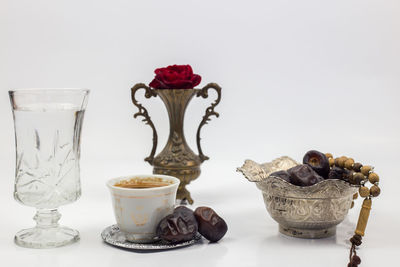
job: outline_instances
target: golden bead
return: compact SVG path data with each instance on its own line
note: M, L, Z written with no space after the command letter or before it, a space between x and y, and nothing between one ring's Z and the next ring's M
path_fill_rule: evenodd
M329 160L329 158L333 158L333 155L330 153L326 153L325 155Z
M350 168L351 170L354 163L354 160L351 158L350 158L346 160L344 164L344 166L345 168L350 170Z
M361 173L365 175L366 177L372 169L372 167L370 166L363 166L361 169Z
M334 163L335 161L335 166L339 166L339 159L341 158L335 158Z
M368 177L370 183L375 184L377 182L379 182L379 175L378 175L375 173L370 173Z
M353 200L357 199L358 197L358 193L354 193L356 194L353 194Z
M359 189L359 192L360 196L364 198L369 196L370 194L370 190L369 188L365 186L361 186Z
M354 176L354 180L355 184L360 184L362 180L363 181L365 178L365 176L361 173L355 173Z
M335 164L335 160L333 158L329 158L329 166L331 167Z
M370 189L370 194L374 197L376 197L380 195L380 189L377 185L373 185Z
M352 201L350 209L352 209L354 206L354 201Z
M347 159L347 158L343 156L344 157L340 157L338 161L338 166L342 168L344 167L344 164Z

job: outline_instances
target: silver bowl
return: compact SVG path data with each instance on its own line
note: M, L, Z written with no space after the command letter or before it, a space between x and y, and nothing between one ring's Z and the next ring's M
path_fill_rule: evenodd
M263 164L259 164L250 160L246 160L243 166L236 170L240 172L251 182L255 182L257 187L261 190L266 208L273 219L279 223L279 231L283 234L294 237L307 238L325 238L336 234L336 225L342 222L350 209L354 194L359 188L341 180L331 179L322 181L314 185L305 187L296 186L270 174L276 171L282 170L286 170L299 164L288 157L281 157L271 162Z

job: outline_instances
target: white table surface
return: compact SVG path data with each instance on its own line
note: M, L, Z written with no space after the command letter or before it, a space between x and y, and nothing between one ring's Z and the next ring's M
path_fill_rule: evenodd
M346 220L338 226L336 237L316 240L306 240L283 236L278 231L278 225L267 213L263 203L262 196L258 189L234 169L242 163L210 161L204 164L200 178L192 183L189 188L195 201L193 208L202 205L212 206L227 222L229 229L225 237L217 244L210 244L206 241L186 248L168 251L151 253L138 253L120 249L107 245L101 240L100 233L106 227L114 223L109 194L104 184L106 180L116 174L129 174L134 170L151 171L150 167L142 163L120 162L82 162L82 196L77 202L60 208L62 216L61 224L80 230L81 238L77 243L60 248L50 249L30 249L18 247L13 241L14 234L19 230L33 226L32 217L35 211L31 208L20 205L12 198L13 184L12 167L8 166L9 162L2 161L0 166L8 172L3 172L0 182L2 192L0 196L3 212L0 235L0 244L1 266L98 266L208 266L347 266L350 244L347 240L351 237L354 230L361 203L360 198ZM400 248L398 231L396 226L400 225L399 209L396 203L396 197L389 197L389 193L397 190L392 186L383 186L383 195L374 202L364 241L358 254L362 257L362 266L385 266L384 262L396 266L395 261ZM395 169L395 165L386 164L386 172L379 172L384 175Z

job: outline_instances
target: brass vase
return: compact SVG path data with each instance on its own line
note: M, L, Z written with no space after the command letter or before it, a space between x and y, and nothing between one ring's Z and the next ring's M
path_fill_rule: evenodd
M131 88L131 95L133 104L138 107L139 111L134 114L134 118L142 115L143 121L151 127L153 131L153 146L150 155L144 159L153 166L153 173L170 175L179 178L181 182L177 194L177 199L186 200L191 204L194 202L185 186L200 175L200 166L202 162L209 159L202 151L200 141L200 132L202 127L209 121L211 116L220 116L214 109L220 101L221 97L221 87L214 83L210 83L201 89L153 89L140 82ZM139 89L144 89L146 98L159 96L164 103L168 111L170 126L170 131L167 143L164 148L158 155L154 157L157 147L158 138L156 129L146 109L136 100L135 95ZM207 108L198 128L196 138L197 143L198 155L193 152L188 145L185 139L183 126L185 111L190 101L194 96L199 97L208 98L208 89L214 89L217 93L217 99Z

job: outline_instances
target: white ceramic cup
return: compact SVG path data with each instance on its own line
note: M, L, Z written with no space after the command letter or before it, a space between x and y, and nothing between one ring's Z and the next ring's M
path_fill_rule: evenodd
M138 243L148 243L153 242L156 235L156 228L160 221L167 215L172 213L175 205L176 195L180 180L171 176L150 174L152 175L139 175L120 177L109 180L106 184L110 191L115 217L120 230L124 232L128 241ZM161 178L164 181L171 184L165 186L148 188L125 188L114 185L123 180L150 178L149 177Z

